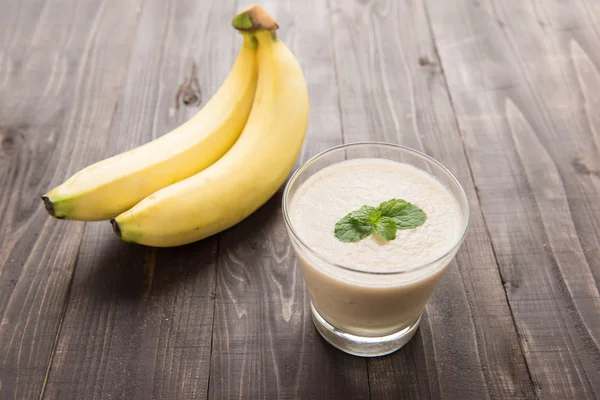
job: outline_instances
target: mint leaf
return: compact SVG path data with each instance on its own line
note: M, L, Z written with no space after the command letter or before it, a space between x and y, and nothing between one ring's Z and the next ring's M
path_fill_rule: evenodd
M376 233L386 240L395 240L396 236L397 227L395 221L391 218L383 216L374 224L373 227Z
M373 228L373 226L368 216L360 214L355 216L356 211L347 215L337 222L335 226L334 232L337 239L343 242L354 242L364 238L370 234Z
M393 218L395 222L398 229L403 230L413 229L424 224L427 216L423 210L416 206L411 203L407 203L407 206L403 209L395 216Z
M393 219L398 229L405 230L412 229L422 225L426 219L426 214L418 207L413 204L401 199L394 199L380 203L379 208L382 216L389 217Z
M375 207L364 205L358 210L352 212L351 215L356 218L364 218L370 221L372 222L370 223L375 223L381 214L379 210Z
M342 218L341 220L336 223L334 231L336 238L344 242L354 242L364 238L372 232L373 226L378 220L381 213L377 208L365 205Z
M379 206L379 210L381 211L381 215L383 216L392 218L398 215L403 209L407 207L409 203L404 200L398 199L393 199L388 201L382 202Z
M394 240L398 229L406 230L415 228L422 225L426 220L426 216L425 212L413 204L401 199L391 199L391 200L383 202L377 207L365 205L359 209L351 212L337 222L334 229L334 233L337 239L344 242L354 242L362 239L366 237L374 231L379 235L386 240Z

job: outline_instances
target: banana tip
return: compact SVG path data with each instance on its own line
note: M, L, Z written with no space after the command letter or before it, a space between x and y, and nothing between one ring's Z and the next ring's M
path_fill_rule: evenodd
M118 237L121 238L122 236L121 230L117 221L114 218L110 220L113 230Z
M44 203L45 208L47 212L48 212L50 216L55 217L55 209L53 204L50 199L46 196L41 196L41 198Z

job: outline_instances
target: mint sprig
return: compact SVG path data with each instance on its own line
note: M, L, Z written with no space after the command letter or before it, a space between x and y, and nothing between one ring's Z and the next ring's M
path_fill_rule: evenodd
M383 202L377 207L364 205L359 209L348 214L335 224L334 233L337 239L344 242L354 242L362 239L374 232L386 240L394 240L398 229L402 230L413 229L424 224L426 220L426 215L424 211L413 204L401 199L391 199L391 200Z
M369 235L372 230L372 224L370 220L354 216L350 213L336 223L335 230L335 235L340 241L347 242L355 242Z
M396 237L397 227L395 222L392 218L381 216L376 222L373 226L373 230L382 237L387 240L394 240Z
M418 207L410 203L408 203L406 207L401 210L398 214L393 217L394 220L398 229L403 230L413 229L424 224L426 220L426 215L424 211Z

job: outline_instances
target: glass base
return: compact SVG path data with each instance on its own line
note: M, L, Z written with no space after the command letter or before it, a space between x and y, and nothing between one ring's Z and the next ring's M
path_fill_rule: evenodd
M312 320L316 328L323 338L332 345L340 350L352 355L364 357L374 357L386 355L395 352L405 345L414 335L419 326L421 316L413 323L406 328L398 332L389 335L378 337L367 337L359 336L347 333L336 328L327 322L317 311L311 301Z

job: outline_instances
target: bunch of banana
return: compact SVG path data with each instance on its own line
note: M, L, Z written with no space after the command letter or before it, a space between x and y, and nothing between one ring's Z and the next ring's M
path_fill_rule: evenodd
M297 60L275 33L278 25L259 5L253 5L233 18L233 26L244 36L244 44L229 75L220 89L198 114L181 126L150 143L87 167L42 197L48 211L53 217L88 221L110 219L115 232L125 241L160 247L175 246L197 241L231 227L248 216L266 202L285 181L301 149L308 123L309 104L306 84Z

